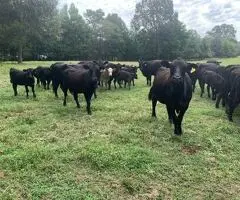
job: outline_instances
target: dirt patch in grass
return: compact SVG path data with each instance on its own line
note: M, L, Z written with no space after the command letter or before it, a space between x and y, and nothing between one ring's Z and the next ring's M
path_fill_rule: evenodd
M1 171L0 172L0 179L6 178L5 177L5 173Z
M199 152L201 148L200 146L191 145L187 146L183 145L181 149L182 153L189 155L191 155L195 154Z

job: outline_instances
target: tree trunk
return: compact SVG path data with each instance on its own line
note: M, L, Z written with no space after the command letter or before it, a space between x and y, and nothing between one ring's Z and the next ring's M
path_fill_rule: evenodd
M22 44L19 44L18 53L18 63L22 63L23 59L23 56L22 58L23 54L23 49Z

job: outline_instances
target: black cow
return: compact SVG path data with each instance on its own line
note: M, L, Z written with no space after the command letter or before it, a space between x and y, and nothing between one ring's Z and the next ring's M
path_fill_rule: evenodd
M116 82L118 82L119 87L122 88L121 84L122 80L124 82L124 86L126 89L126 84L128 84L129 91L130 89L132 80L134 85L134 78L136 78L135 74L129 72L124 70L120 70L114 81L114 85L116 90Z
M37 79L37 84L38 86L41 81L41 83L44 87L44 89L49 89L49 86L52 80L52 73L49 67L44 67L40 66L38 67L37 68L33 70L33 74Z
M198 65L193 63L187 63L187 72L192 81L192 88L194 93L196 85L197 77L197 73L196 71L198 67Z
M14 91L14 95L17 96L17 85L24 85L25 87L27 99L29 95L28 96L29 91L28 87L29 85L32 89L33 97L35 98L36 96L34 88L35 81L33 76L32 71L31 69L25 70L24 71L18 70L14 68L11 68L10 71L10 81L12 84L13 89Z
M238 105L240 102L240 89L239 91L240 85L240 73L239 76L236 77L233 83L233 87L232 85L231 90L228 95L227 102L227 106L226 110L228 117L229 121L233 121L232 116L235 109Z
M58 94L57 92L59 87L62 83L62 71L63 71L68 68L68 65L63 63L55 63L51 65L50 68L52 75L52 81L53 91L55 95L56 98L58 98Z
M98 62L94 60L92 61L82 61L77 64L83 65L87 65L93 70L94 70L98 81L98 85L100 85L100 78L101 74L100 70L103 69L105 64L109 62ZM97 98L96 89L95 89L94 93L94 97Z
M150 61L139 61L139 68L141 71L143 75L144 76L145 76L147 81L147 85L150 85L151 87L151 76L156 74L156 73L160 67L166 66L168 63L167 61L161 60L152 60Z
M219 67L217 64L211 63L205 63L201 64L198 64L198 67L196 71L197 78L199 82L199 85L201 89L201 96L200 94L201 98L204 93L204 87L202 87L200 86L204 84L204 79L203 75L204 71L212 71L216 72ZM209 99L211 97L210 92L210 87L211 86L207 85L207 90ZM215 100L216 98L217 97L213 95L213 99Z
M159 68L155 76L154 81L149 93L149 100L152 100L152 116L156 118L156 105L158 100L161 104L165 104L168 112L168 116L170 123L174 123L174 133L177 135L182 135L182 130L181 125L183 117L185 113L188 108L190 101L192 97L192 83L190 78L187 72L187 63L182 60L175 60L172 64L168 63L168 68Z
M131 66L123 65L123 67L121 67L121 71L125 71L129 72L132 76L132 83L134 87L135 85L135 81L133 80L138 79L137 73L137 69L139 68Z
M219 108L219 103L222 98L222 104L224 107L225 103L225 96L226 86L225 81L223 77L217 73L213 71L211 71L205 70L203 73L203 78L201 84L203 85L200 85L202 91L205 83L209 85L212 89L213 94L212 97L216 96L218 94L217 100L216 103L216 108Z
M226 96L227 103L226 110L228 117L229 121L233 121L232 116L233 112L240 102L240 69L238 66L230 67L226 70L228 74L228 79L227 92L228 92Z
M77 68L69 67L66 69L62 71L62 79L63 77L62 85L62 89L64 94L64 98L63 105L66 106L66 101L67 93L68 89L72 94L76 103L78 108L80 108L80 105L78 99L78 95L79 93L83 93L85 97L85 99L87 103L87 110L88 114L91 114L91 107L90 109L91 103L91 99L94 92L97 87L98 80L95 71L90 68L89 66L83 64L83 68Z

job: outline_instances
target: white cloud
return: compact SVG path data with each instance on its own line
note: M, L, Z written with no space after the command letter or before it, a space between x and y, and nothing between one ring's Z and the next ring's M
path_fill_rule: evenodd
M199 34L203 36L206 32L210 30L216 25L223 24L221 23L233 24L237 31L237 37L240 41L240 1L238 0L173 0L175 9L179 14L179 19L186 25L188 29L195 29ZM103 9L106 14L111 13L118 13L126 23L128 26L134 14L135 8L135 4L140 0L60 0L61 5L73 3L77 6L82 15L87 9L95 10L100 8Z

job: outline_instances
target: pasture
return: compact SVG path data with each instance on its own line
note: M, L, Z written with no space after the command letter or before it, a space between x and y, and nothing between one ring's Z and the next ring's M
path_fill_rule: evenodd
M79 95L81 108L77 109L72 96L68 95L68 104L64 108L62 104L62 94L59 89L60 98L56 99L51 91L46 91L42 88L36 87L37 98L33 100L31 91L29 99L26 99L24 87L18 87L19 96L15 97L9 80L9 68L15 66L20 69L34 67L39 65L50 66L51 62L26 62L20 65L9 63L0 63L0 199L125 199L239 199L240 189L240 114L239 109L233 114L234 123L228 122L224 108L216 109L213 101L207 98L206 92L201 99L198 86L183 121L183 135L179 137L173 136L173 129L167 119L167 112L164 105L157 104L157 119L151 118L151 103L147 98L149 90L144 77L138 72L139 78L131 89L113 89L109 91L102 88L98 88L98 98L92 101L92 116L87 115L85 102L83 95ZM240 63L240 58L222 60L224 65Z

